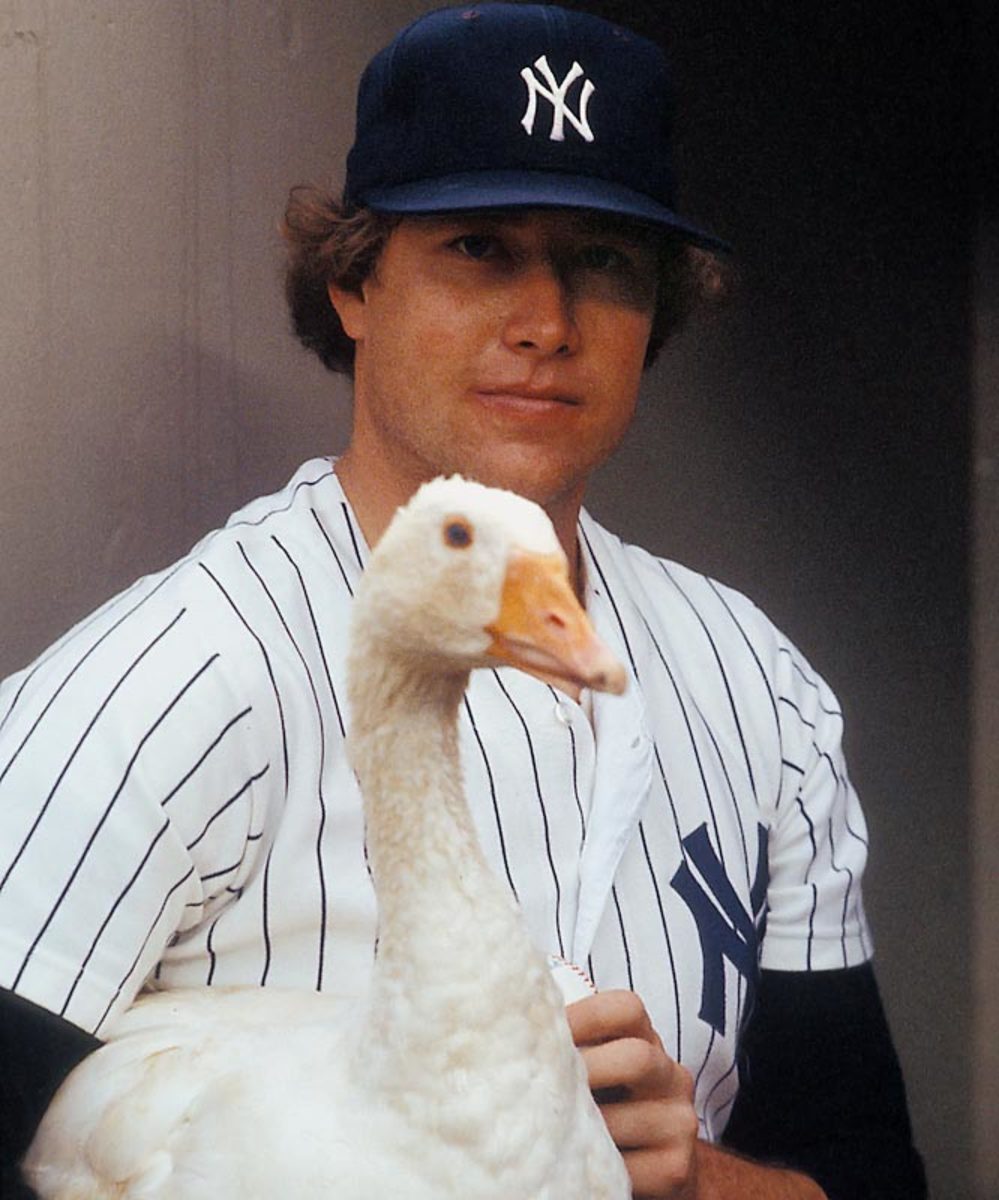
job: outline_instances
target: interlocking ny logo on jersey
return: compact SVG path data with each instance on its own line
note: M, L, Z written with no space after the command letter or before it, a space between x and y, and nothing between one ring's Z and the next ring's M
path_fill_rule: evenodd
M682 841L687 857L673 876L671 885L689 907L697 926L703 962L702 995L699 1016L721 1036L726 1034L725 960L729 960L746 982L747 991L743 1013L751 1009L758 968L758 948L763 929L768 878L767 857L767 830L758 825L758 854L756 872L750 895L752 913L747 913L710 841L707 825L703 824ZM688 860L694 865L706 889L691 870Z
M552 106L552 123L549 139L555 141L565 141L565 123L567 119L585 141L590 142L595 140L587 119L587 108L595 87L589 79L585 79L579 95L578 112L574 114L567 106L566 98L570 89L577 79L584 76L583 68L575 60L561 84L557 81L548 63L546 56L542 55L534 62L533 67L524 67L520 73L528 88L527 106L521 123L528 135L533 135L538 105L538 96L544 97ZM540 80L535 70L544 78Z

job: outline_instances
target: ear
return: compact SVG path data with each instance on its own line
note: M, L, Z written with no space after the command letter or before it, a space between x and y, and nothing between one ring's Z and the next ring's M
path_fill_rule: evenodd
M340 320L342 326L347 336L356 342L364 340L366 324L366 307L363 289L359 292L345 289L332 282L326 285L330 301Z

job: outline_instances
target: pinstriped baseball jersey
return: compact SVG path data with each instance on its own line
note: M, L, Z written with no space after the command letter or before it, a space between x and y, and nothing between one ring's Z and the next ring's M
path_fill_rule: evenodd
M368 551L328 459L305 464L281 493L246 506L173 568L141 580L76 628L0 690L0 983L99 1034L151 976L164 986L246 983L361 991L376 950L376 912L365 856L360 798L344 755L346 617ZM693 1071L704 1133L720 1134L737 1090L736 1042L750 1005L758 966L803 971L855 965L872 952L859 886L866 856L866 828L840 752L841 717L833 696L794 647L745 598L691 571L623 544L583 513L580 528L589 613L632 677L625 697L594 696L590 712L542 682L507 668L475 672L461 713L463 763L475 820L488 857L518 897L537 944L586 966L599 987L632 987L642 995L668 1049Z

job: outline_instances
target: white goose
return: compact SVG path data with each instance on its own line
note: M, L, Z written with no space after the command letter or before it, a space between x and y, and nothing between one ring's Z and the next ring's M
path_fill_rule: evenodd
M355 601L350 668L351 754L365 800L368 850L379 905L379 945L369 998L361 1009L318 994L251 988L164 992L139 999L103 1047L72 1072L52 1103L25 1161L26 1176L44 1200L552 1200L624 1200L631 1195L627 1174L588 1089L584 1066L568 1032L561 996L510 895L487 867L474 833L460 777L456 714L472 668L506 661L553 679L621 691L625 674L596 639L569 587L565 561L547 516L522 498L455 478L428 483L396 517L372 556Z

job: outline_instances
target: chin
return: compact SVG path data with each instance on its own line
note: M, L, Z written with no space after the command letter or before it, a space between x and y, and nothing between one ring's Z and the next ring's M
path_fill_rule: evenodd
M508 467L495 464L483 464L471 467L464 473L487 486L501 488L518 494L544 508L574 493L582 494L584 479L576 472L561 474L556 477L549 472L534 471L521 465Z
M455 458L454 470L485 485L512 491L544 507L572 495L582 495L585 481L592 469L571 458L557 459L533 453L531 448L514 446L505 453L484 455L473 453Z

